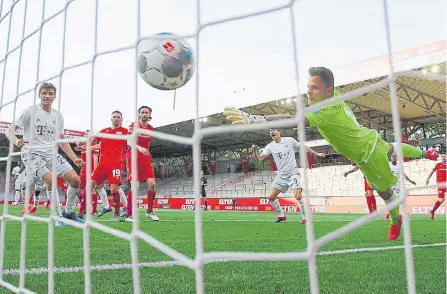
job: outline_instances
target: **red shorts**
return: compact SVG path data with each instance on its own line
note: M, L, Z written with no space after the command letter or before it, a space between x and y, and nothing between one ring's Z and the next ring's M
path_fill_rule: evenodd
M92 174L91 179L97 183L103 183L106 181L110 184L122 184L122 181L123 167L122 163L118 163L113 165L101 165L101 163L99 163L95 170L94 170Z
M153 166L151 161L147 160L143 161L137 161L137 181L139 182L143 182L151 178L155 178ZM130 183L132 179L132 174L131 176L132 170L131 160L129 156L126 163L127 169L127 183Z
M365 177L364 180L364 186L365 192L368 191L374 191L374 189L370 187Z
M446 189L447 188L438 188L438 198L442 198L443 199L445 197Z

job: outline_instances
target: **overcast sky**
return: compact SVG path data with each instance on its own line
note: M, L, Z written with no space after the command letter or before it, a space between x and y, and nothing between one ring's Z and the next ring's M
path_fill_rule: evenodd
M199 99L200 116L204 116L220 112L227 106L242 107L293 95L296 91L291 19L289 9L208 27L201 31L199 41L200 57ZM55 107L60 103L65 119L65 128L79 130L89 129L93 115L93 128L97 130L109 126L110 113L116 109L122 110L126 120L134 120L134 98L138 98L138 105L150 105L153 109L153 126L159 126L194 118L197 75L185 86L177 91L177 109L173 110L173 92L158 91L145 84L135 73L135 54L134 49L97 57L95 65L93 100L93 113L90 112L92 64L68 70L63 74L62 85ZM293 7L299 62L299 78L305 82L307 68L311 66L337 67L387 53L382 0L299 0ZM137 0L99 0L98 39L94 38L94 0L76 0L69 6L67 17L65 59L62 64L64 18L63 13L43 26L38 80L44 80L59 73L62 67L73 65L93 57L95 44L98 52L134 45L137 38ZM446 37L445 0L391 0L389 4L393 51L398 51L442 40ZM141 0L141 35L149 35L161 32L171 32L181 35L191 35L198 30L196 0ZM16 96L19 62L21 66L19 94L31 88L36 84L39 34L35 34L24 42L22 56L19 49L8 57L2 103L10 101ZM202 0L200 11L202 23L268 8L286 2L281 0ZM14 8L9 41L9 50L20 44L25 10L25 0L21 0ZM42 0L27 0L25 36L37 29L41 22ZM2 60L7 50L9 16L0 23L0 56ZM64 0L46 0L45 19L64 7ZM36 100L33 92L19 98L16 114ZM12 121L13 106L1 109L0 121ZM4 0L1 15L5 15L13 1ZM190 43L197 54L197 39L190 39ZM4 62L0 66L0 81L2 81ZM135 88L135 78L138 82L137 92ZM54 83L58 86L59 80L54 78Z

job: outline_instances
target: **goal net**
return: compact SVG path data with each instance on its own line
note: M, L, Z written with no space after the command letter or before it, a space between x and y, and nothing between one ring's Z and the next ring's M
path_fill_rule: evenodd
M136 47L141 40L155 37L154 32L171 30L173 22L182 22L186 17L198 20L185 30L190 32L173 38L188 39L194 45L197 72L188 86L193 96L184 95L181 89L177 91L176 108L184 110L176 121L193 119L193 133L187 136L137 129L129 136L90 132L86 138L72 138L58 139L52 146L54 167L57 160L56 154L61 143L82 143L95 138L126 139L135 147L138 135L143 134L192 148L192 156L195 204L201 202L201 173L202 142L204 138L226 134L238 134L274 128L297 128L297 140L302 143L306 142L305 113L314 112L329 104L355 98L385 87L389 92L394 134L400 134L402 127L396 81L401 76L418 77L445 83L445 76L435 73L397 70L390 61L382 77L365 86L328 100L307 107L303 99L295 99L296 113L289 118L253 124L202 127L202 117L210 114L206 108L229 93L236 91L217 84L208 85L202 81L204 75L213 75L213 70L204 66L213 58L226 59L230 63L232 56L211 56L201 36L208 29L219 25L225 26L261 16L283 13L289 27L283 31L289 32L287 44L277 44L278 55L291 55L288 62L294 65L289 78L299 77L294 97L302 97L306 92L305 87L307 76L301 69L299 31L313 28L313 22L307 28L297 27L296 5L301 1L273 1L255 12L245 3L238 3L239 12L216 6L212 10L229 14L222 17L211 17L209 21L202 14L213 5L204 1L191 2L191 7L179 2L175 5L168 5L159 1L126 1L128 6L120 17L108 15L109 7L119 7L119 2L70 0L65 2L53 0L2 0L0 6L0 38L1 42L0 71L1 82L0 105L1 121L9 119L14 127L18 114L26 107L37 103L37 89L42 82L52 81L57 87L56 108L64 114L66 129L79 123L84 129L97 130L106 125L110 111L124 109L130 114L129 121L136 121L138 106L156 104L159 108L153 107L162 124L168 124L168 117L178 115L172 111L172 92L150 92L153 96L148 98L140 88L149 86L141 84L135 67L122 64L136 64ZM194 209L195 250L192 259L141 228L137 197L132 197L133 216L135 220L126 230L120 230L99 221L91 215L92 209L88 204L85 222L79 223L57 216L55 212L57 204L52 200L50 217L28 214L33 186L28 175L24 203L24 215L12 214L8 196L15 190L12 184L13 163L19 158L31 158L31 152L21 152L10 141L8 151L0 160L5 166L4 206L0 218L0 286L15 293L32 293L26 277L37 271L46 272L48 289L41 289L41 293L65 293L64 288L56 289L56 276L58 272L83 271L83 289L76 289L91 294L94 274L101 267L92 263L92 235L98 232L129 242L131 261L127 269L132 271L131 292L144 293L141 287L142 279L139 247L143 241L195 273L195 293L206 293L204 270L206 263L237 261L307 261L311 294L320 292L317 259L319 249L330 242L364 226L379 215L379 211L358 218L337 229L317 238L315 232L307 184L309 180L306 171L302 175L302 191L307 222L305 226L306 250L294 252L248 252L206 251L204 247L203 210ZM55 267L55 241L60 242L56 222L82 230L82 266L63 270ZM404 185L405 177L400 173L401 192L400 199L385 205L387 211L400 205L403 224L401 237L404 243L407 293L416 293L415 275L410 218L405 204L409 188ZM47 252L47 265L38 269L27 263L30 243L27 237L35 223L49 224L43 232L47 247L41 245L39 250ZM375 26L383 28L386 50L389 57L394 52L387 0L381 6L381 16ZM20 260L18 269L13 270L8 265L9 257L6 250L10 245L20 248L15 260ZM308 160L304 144L299 145L299 163L306 170ZM243 73L227 72L229 76L234 75L232 87L244 86ZM403 171L401 136L395 138L399 168ZM108 81L106 75L121 72L129 78L125 81ZM159 22L149 34L144 28L150 18L156 18ZM86 203L92 202L92 183L88 179L86 189ZM11 222L20 222L20 234L8 229ZM260 71L268 71L269 60L259 60ZM91 155L93 151L89 146L86 166L92 167ZM241 95L250 102L233 102L246 106L257 99ZM132 173L136 174L136 147L134 149ZM132 179L133 194L138 195L136 179ZM58 39L57 47L42 40ZM314 50L311 40L307 40L306 50ZM17 278L16 283L10 282L7 278L13 274ZM103 98L112 92L118 100ZM248 37L235 43L248 43L252 40ZM274 80L281 85L271 91L282 91L282 82ZM87 84L78 80L81 76L89 78ZM57 183L56 172L53 168L52 182ZM101 66L106 69L100 75L95 69ZM108 265L101 269L115 270L114 265ZM224 41L210 47L227 46ZM52 185L52 194L56 194L58 186ZM326 56L321 56L322 63L329 63ZM328 35L335 34L328 25ZM45 29L50 23L56 23L49 29ZM89 49L77 52L85 45ZM214 93L210 87L219 86ZM88 16L82 20L83 10ZM327 23L338 21L335 17ZM17 236L13 242L10 234ZM225 36L224 29L218 32ZM70 44L77 44L74 50ZM252 79L249 83L256 86ZM241 59L234 62L245 62Z

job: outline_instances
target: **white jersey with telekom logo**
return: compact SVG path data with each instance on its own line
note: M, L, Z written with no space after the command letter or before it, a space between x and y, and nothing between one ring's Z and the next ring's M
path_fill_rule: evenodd
M266 146L262 152L262 154L268 155L272 154L278 171L278 175L287 175L299 173L298 167L297 166L294 148L299 147L299 143L294 138L290 137L281 137L279 144L273 141Z
M23 129L23 140L27 143L22 147L22 151L26 151L30 145L35 146L42 146L42 148L33 149L32 153L44 155L51 155L53 150L52 145L56 138L56 130L59 129L61 134L64 134L64 122L63 115L58 111L53 109L49 112L44 111L40 105L36 104L25 109L20 115L15 124L19 127Z

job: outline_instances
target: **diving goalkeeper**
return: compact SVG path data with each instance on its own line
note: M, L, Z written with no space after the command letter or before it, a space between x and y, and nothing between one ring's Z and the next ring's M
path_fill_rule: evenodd
M351 109L345 102L341 101L323 107L313 112L305 114L307 124L311 127L317 128L319 132L336 151L358 165L371 187L376 190L381 198L388 204L398 199L398 195L393 192L392 185L396 183L397 179L390 170L389 159L392 154L396 154L395 143L391 144L386 143L379 135L377 131L360 125ZM334 88L334 77L332 71L323 67L313 67L308 70L309 75L307 96L309 105L327 99L341 95L339 91ZM234 124L248 124L288 118L293 116L286 114L268 116L252 115L234 108L225 108L224 115ZM402 217L399 212L399 205L389 211L391 218L388 239L395 240L399 237L402 223ZM426 158L432 160L436 160L438 156L436 153L428 153L416 147L406 144L401 144L404 157L413 158Z

